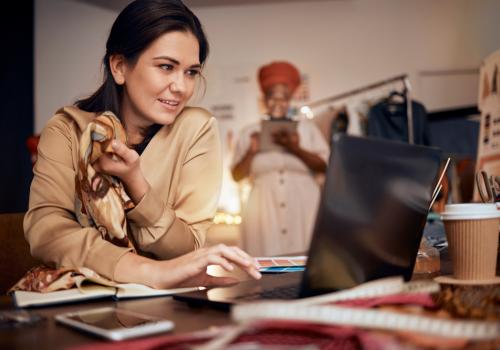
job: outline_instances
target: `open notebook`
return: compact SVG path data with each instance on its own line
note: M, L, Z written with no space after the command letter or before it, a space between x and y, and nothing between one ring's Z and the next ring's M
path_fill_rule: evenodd
M56 288L61 289L46 292L19 290L24 288L16 288L10 293L18 307L42 306L105 298L112 298L116 300L120 299L164 296L176 293L181 293L200 290L204 287L165 289L157 289L151 288L145 285L132 283L116 283L100 276L92 272L88 273L87 269L78 269L87 275L77 275L79 272L69 271L71 274L71 284L66 285L59 283ZM18 285L23 281L21 280Z
M106 298L120 299L162 296L166 296L175 293L181 293L199 290L202 288L185 288L169 289L165 290L161 289L155 289L139 284L119 284L113 287L107 286L89 284L67 290L63 290L45 293L38 292L18 291L13 292L13 297L17 307L43 306L80 301L85 301L93 299Z

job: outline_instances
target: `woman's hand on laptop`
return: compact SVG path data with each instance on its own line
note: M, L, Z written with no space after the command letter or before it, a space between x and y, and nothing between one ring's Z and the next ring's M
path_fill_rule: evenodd
M188 287L195 286L218 286L232 284L239 282L238 279L230 277L215 277L207 274L207 267L210 265L217 265L229 272L235 270L236 266L247 272L253 279L260 279L261 275L258 269L258 265L254 258L249 255L241 249L235 246L227 246L223 244L213 246L199 249L171 260L159 262L158 269L156 269L156 288Z
M155 260L130 252L122 256L118 262L115 269L114 278L117 282L140 283L159 289L165 289L183 287L212 286L219 286L237 283L238 279L231 277L217 277L207 274L207 266L215 265L228 272L232 272L237 269L242 270L255 279L260 279L261 277L256 260L238 247L219 244L214 246L199 249L170 260Z

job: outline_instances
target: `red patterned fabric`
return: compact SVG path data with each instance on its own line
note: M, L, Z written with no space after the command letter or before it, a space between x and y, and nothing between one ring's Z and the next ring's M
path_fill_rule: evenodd
M462 340L455 340L451 341L421 337L417 338L409 334L400 334L358 329L349 327L327 326L304 323L279 321L255 324L253 328L237 338L230 346L237 345L251 344L256 348L265 349L266 346L280 346L284 348L290 348L309 345L314 346L320 350L355 350L359 349L372 350L426 349L431 348L462 349L467 343ZM72 348L71 350L187 350L196 345L201 345L213 338L205 331L179 335L169 335L114 343L98 342L84 346Z
M322 325L304 322L286 321L262 321L254 323L229 345L255 344L255 348L265 348L265 346L278 346L291 348L301 346L313 345L321 350L345 350L366 349L370 350L399 349L413 349L436 348L459 349L464 348L467 344L467 340L429 337L407 332L387 332L349 327ZM201 331L182 335L171 335L114 343L94 343L86 346L73 348L73 350L181 350L189 349L191 346L204 344L214 337L223 333L226 329L221 329L216 332ZM380 297L346 301L336 305L363 307L388 307L396 305L403 305L417 309L423 307L436 307L429 293L405 293Z
M90 278L104 279L93 271L84 267L76 269L63 268L55 269L41 265L29 270L22 279L17 282L9 291L10 292L18 290L40 292L44 293L59 290L63 290L72 288L83 279Z

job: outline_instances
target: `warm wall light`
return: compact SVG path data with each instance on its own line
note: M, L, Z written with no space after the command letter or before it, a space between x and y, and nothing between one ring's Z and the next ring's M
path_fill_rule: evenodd
M241 220L242 220L240 215L234 215L229 213L217 212L213 220L214 223L216 224L237 225L241 224Z
M303 106L300 108L300 112L308 119L312 119L314 118L314 114L312 110L309 106L305 105L307 106Z

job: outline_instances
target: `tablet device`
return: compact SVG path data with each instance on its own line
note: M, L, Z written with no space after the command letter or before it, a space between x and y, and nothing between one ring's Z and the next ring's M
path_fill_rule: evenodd
M281 131L285 131L289 133L296 132L298 122L291 120L284 119L282 120L265 120L261 121L260 149L260 151L264 152L273 151L284 151L283 147L273 142L273 134Z
M109 307L60 314L55 316L56 321L71 327L108 339L116 341L161 332L171 331L174 327L174 323L172 321L117 308Z

